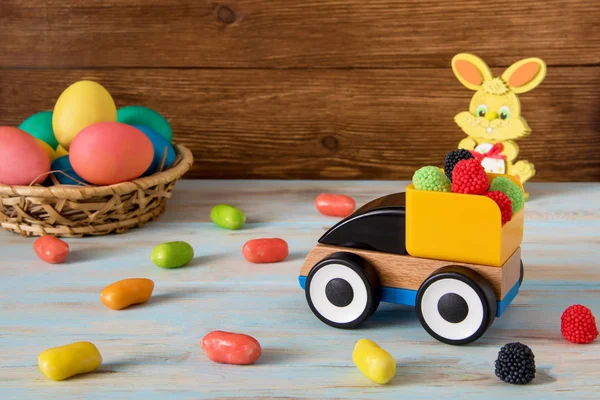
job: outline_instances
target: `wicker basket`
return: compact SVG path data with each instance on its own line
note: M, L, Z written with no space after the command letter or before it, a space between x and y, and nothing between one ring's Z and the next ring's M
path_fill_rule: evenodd
M3 229L27 236L35 236L50 235L60 237L78 237L126 232L131 228L143 226L146 222L154 220L164 212L167 199L171 197L175 182L187 172L193 163L193 156L190 150L181 145L175 145L177 159L169 169L150 176L109 186L16 186L0 185L0 199L2 206L0 213L0 223Z

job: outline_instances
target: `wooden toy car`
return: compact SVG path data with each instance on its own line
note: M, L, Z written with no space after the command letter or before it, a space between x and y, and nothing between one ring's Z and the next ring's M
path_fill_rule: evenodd
M524 210L520 210L502 227L500 209L495 202L486 196L416 190L411 183L404 192L388 195L371 201L331 228L319 239L319 244L310 251L300 272L299 281L306 294L308 305L316 316L328 325L338 328L353 328L359 326L373 314L381 301L414 306L422 326L434 338L447 344L467 344L480 338L496 318L502 314L518 293L523 277L520 246L523 238ZM503 174L507 177L523 188L517 179ZM497 175L487 174L490 181Z

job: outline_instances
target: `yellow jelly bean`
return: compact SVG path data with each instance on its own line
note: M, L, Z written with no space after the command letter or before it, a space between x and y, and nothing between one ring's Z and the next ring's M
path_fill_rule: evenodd
M38 366L41 372L47 377L56 381L60 381L76 375L91 372L98 368L102 362L102 358L97 348L91 342L76 342L67 345L48 349L42 352L38 357Z
M379 384L386 384L396 375L396 362L392 356L373 341L366 339L360 339L355 346L352 355L353 362L364 375L371 380Z

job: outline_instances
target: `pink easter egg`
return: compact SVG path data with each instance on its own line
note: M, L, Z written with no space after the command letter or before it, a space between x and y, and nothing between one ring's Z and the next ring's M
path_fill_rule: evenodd
M47 178L47 174L50 169L50 160L48 154L36 138L21 130L15 127L4 126L0 126L0 183L8 185L28 185L42 182Z
M89 126L81 130L75 137L70 146L69 159L75 172L86 181L96 185L109 185L131 180L138 178L145 172L152 162L154 155L154 149L151 141L143 132L136 128L126 124L117 122L101 122Z

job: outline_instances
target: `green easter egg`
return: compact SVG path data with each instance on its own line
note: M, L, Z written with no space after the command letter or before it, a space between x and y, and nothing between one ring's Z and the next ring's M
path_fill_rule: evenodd
M172 130L170 125L166 119L159 113L149 108L142 106L126 106L117 110L117 121L123 123L130 125L141 125L149 127L162 136L170 143L172 142Z
M210 216L211 220L218 226L226 229L235 230L240 229L244 224L246 220L246 216L238 209L230 205L224 204L220 204L213 207L211 211Z
M19 129L23 130L38 139L46 143L54 150L59 146L53 130L52 121L53 111L43 111L32 115L26 119L19 125Z
M174 241L160 244L155 247L152 253L152 260L154 264L162 268L178 268L186 265L194 258L194 251L191 245L183 241Z

